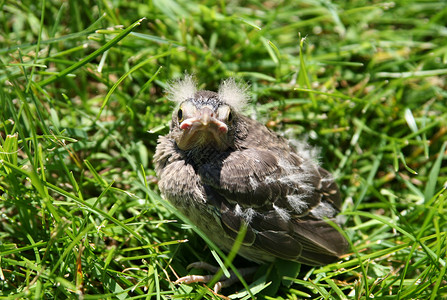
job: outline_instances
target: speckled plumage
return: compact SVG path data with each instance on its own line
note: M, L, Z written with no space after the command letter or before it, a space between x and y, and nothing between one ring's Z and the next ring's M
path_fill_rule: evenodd
M334 262L348 250L348 244L342 235L323 219L334 220L342 205L339 190L329 172L320 167L312 158L308 149L299 149L261 124L241 114L240 110L247 100L246 87L231 80L225 81L217 93L209 91L197 91L193 78L187 76L185 80L175 82L169 87L170 99L179 103L172 116L170 133L159 138L154 160L162 194L213 240L218 246L227 251L231 248L242 222L249 226L239 254L250 260L257 262L273 261L276 257L312 265L320 265Z

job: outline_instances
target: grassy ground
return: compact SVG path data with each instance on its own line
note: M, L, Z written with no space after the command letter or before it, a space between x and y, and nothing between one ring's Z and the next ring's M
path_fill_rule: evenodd
M40 299L125 299L218 298L205 285L177 286L172 283L178 277L189 273L184 267L190 262L204 260L216 264L213 252L185 221L181 221L159 196L152 162L157 136L168 131L171 107L163 92L166 82L186 71L195 73L204 88L215 89L222 78L233 76L250 82L253 100L247 111L275 130L290 133L320 148L322 165L335 174L344 198L345 231L352 245L352 252L338 263L318 268L302 267L291 282L281 282L281 277L297 270L284 263L263 266L250 292L260 299L362 299L368 297L398 299L447 299L446 255L447 223L446 183L447 103L447 5L442 1L399 0L382 4L378 1L177 1L168 0L138 1L57 1L5 0L0 5L0 297ZM244 296L242 284L221 292L232 299ZM245 264L237 258L235 264Z

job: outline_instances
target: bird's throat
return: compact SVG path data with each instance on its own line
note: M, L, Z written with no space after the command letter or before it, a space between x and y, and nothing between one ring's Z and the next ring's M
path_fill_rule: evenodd
M177 142L178 147L182 150L189 150L202 151L206 149L211 149L215 151L225 151L229 146L224 139L221 133L214 130L197 130L193 131L185 131L182 136Z

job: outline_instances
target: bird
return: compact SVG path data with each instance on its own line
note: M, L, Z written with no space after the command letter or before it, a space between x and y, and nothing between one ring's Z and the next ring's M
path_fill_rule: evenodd
M222 81L217 91L198 90L196 77L188 74L182 78L170 82L167 87L167 98L175 104L168 134L158 137L154 160L155 169L161 194L202 231L223 251L230 251L242 225L247 230L237 254L257 264L272 262L279 259L292 261L312 266L319 266L335 262L350 250L345 236L331 224L336 223L342 204L339 188L330 172L320 166L314 150L305 143L287 139L242 112L250 100L248 85L231 78ZM191 277L177 282L196 282Z

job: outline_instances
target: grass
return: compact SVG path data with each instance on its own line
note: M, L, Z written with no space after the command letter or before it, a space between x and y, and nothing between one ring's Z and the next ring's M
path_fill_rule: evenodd
M447 223L446 193L447 97L447 6L444 1L404 0L382 3L375 1L217 1L53 1L0 1L0 297L16 299L172 299L219 299L206 286L199 284L175 286L175 278L189 273L184 266L193 261L204 260L215 264L219 254L212 245L208 247L186 220L179 220L175 210L162 200L159 194L152 159L158 135L167 133L172 106L162 93L167 81L180 76L185 70L196 74L203 87L215 89L221 79L232 76L251 82L252 100L247 112L276 131L289 133L321 149L322 165L335 174L344 198L344 230L352 245L352 252L337 263L317 268L301 267L282 262L261 267L250 295L262 299L363 299L369 297L395 299L447 299L446 255ZM221 292L232 299L250 297L239 284ZM245 263L236 258L235 265Z

